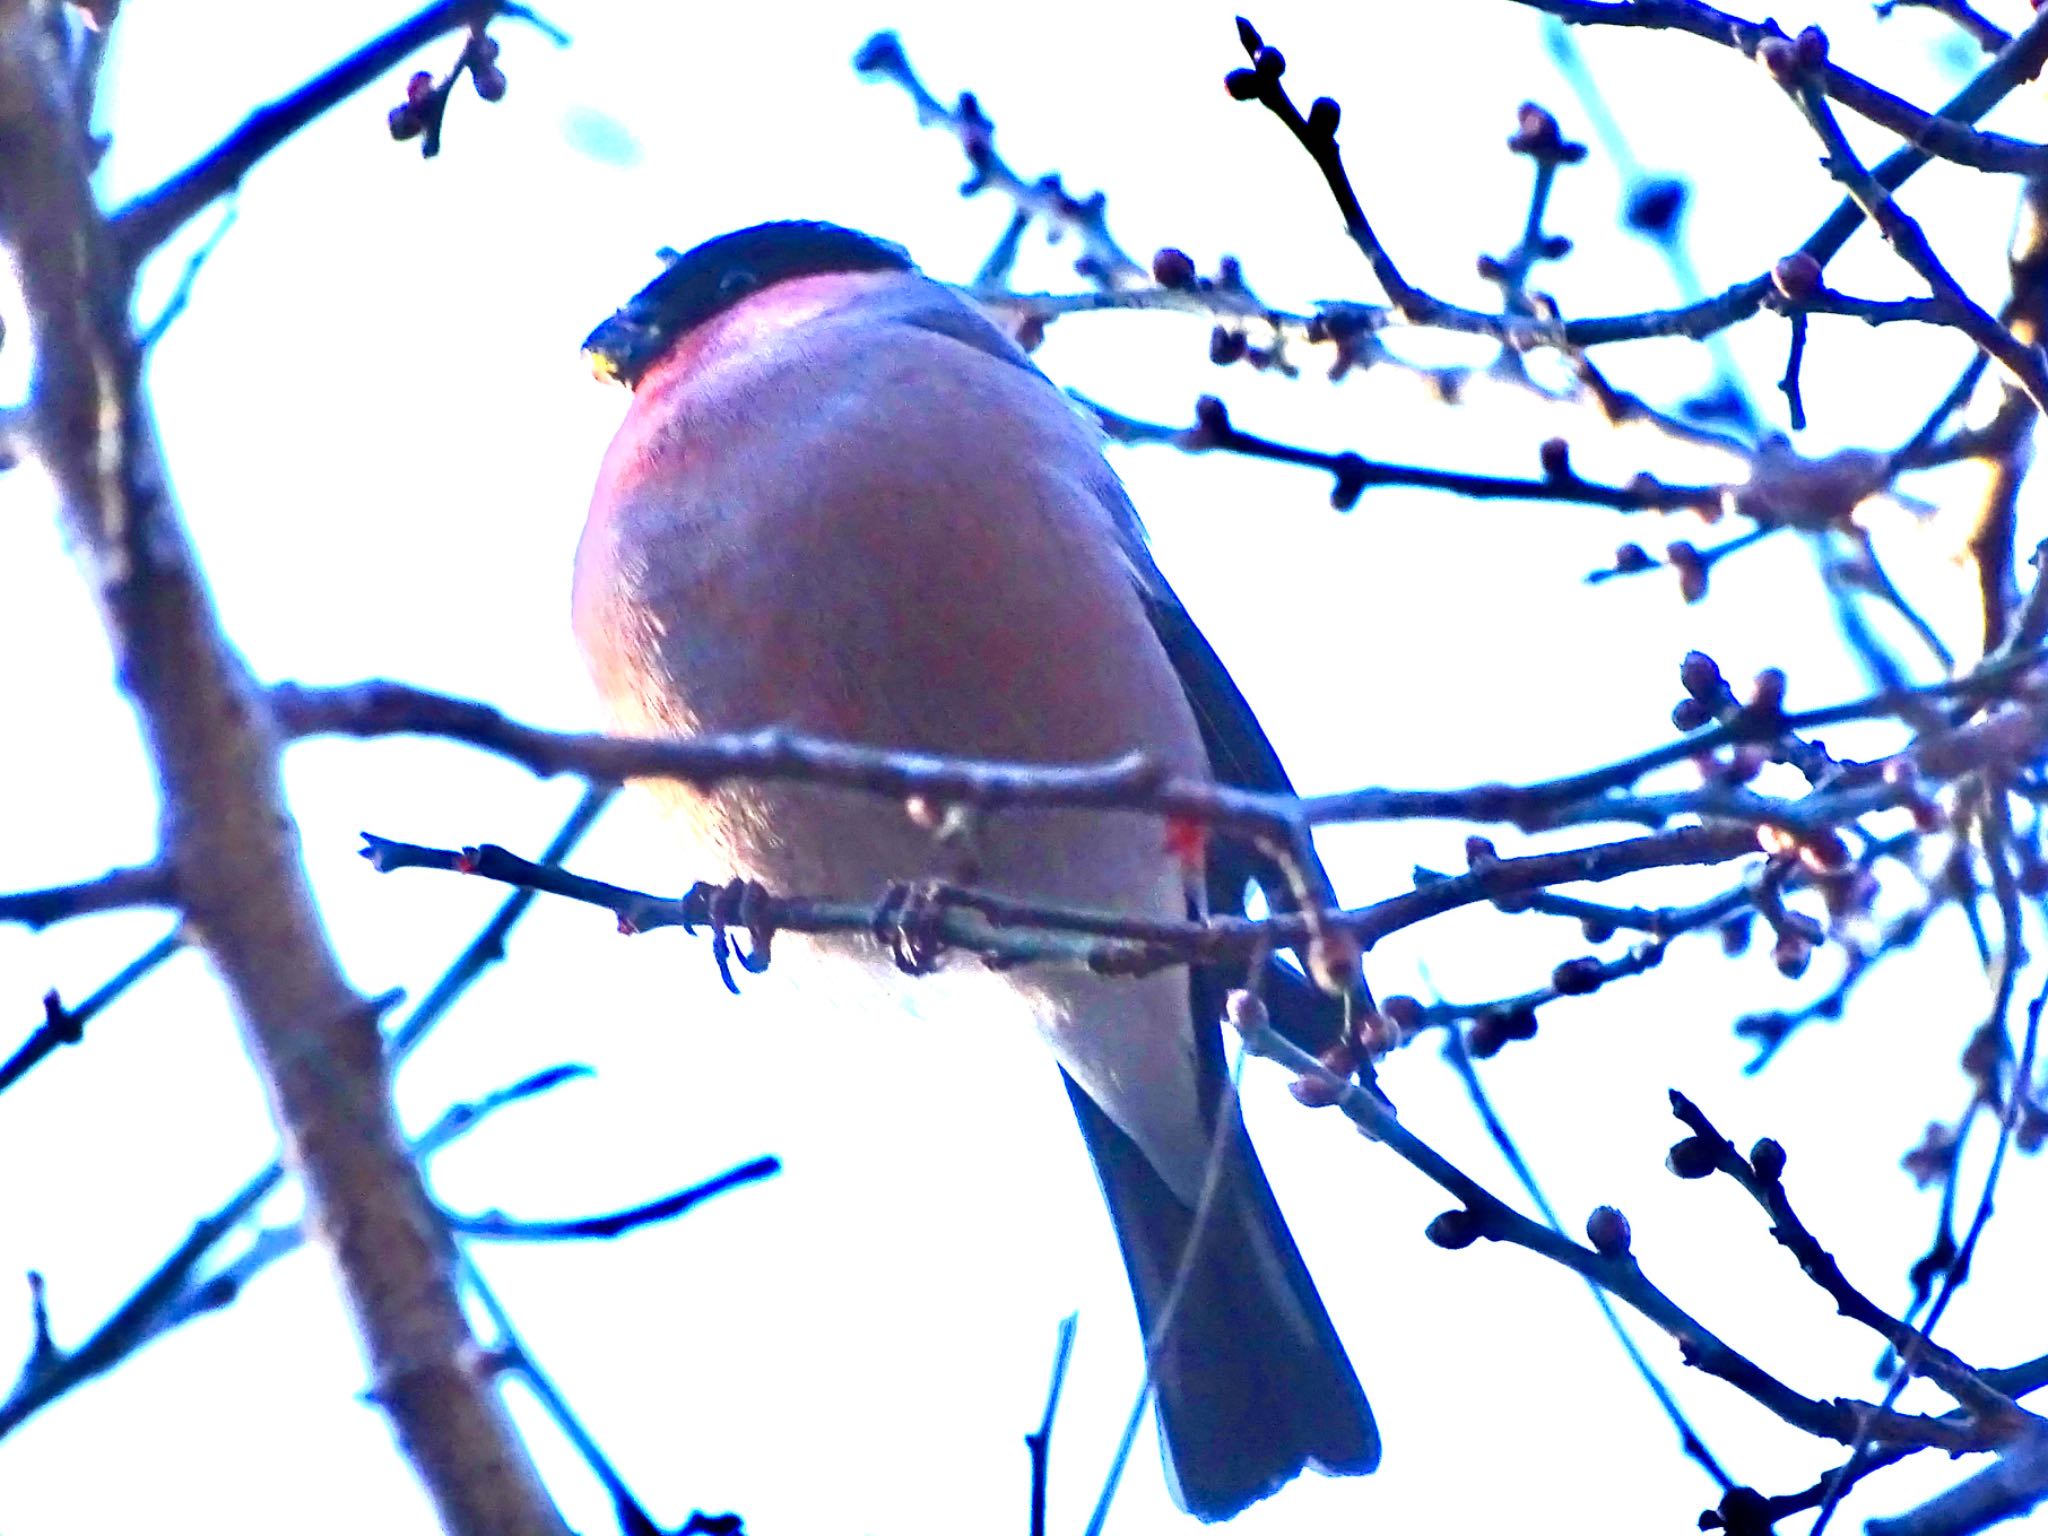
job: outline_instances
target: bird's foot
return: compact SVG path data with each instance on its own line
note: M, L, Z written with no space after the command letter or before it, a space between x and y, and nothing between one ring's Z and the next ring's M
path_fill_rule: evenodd
M893 882L877 904L871 930L877 942L885 948L899 971L909 975L930 974L945 948L944 917L949 904L949 887L942 882Z
M749 974L761 974L769 965L773 926L769 911L772 899L760 882L736 878L722 885L698 881L683 898L685 932L695 933L700 922L710 929L712 955L726 989L738 996L739 990L731 968L734 960ZM750 941L743 949L729 936L734 928L747 929Z

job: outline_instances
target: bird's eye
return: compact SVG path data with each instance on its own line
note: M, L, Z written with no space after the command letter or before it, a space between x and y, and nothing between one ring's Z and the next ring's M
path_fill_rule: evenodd
M734 270L723 277L718 286L718 297L723 302L732 302L744 296L758 286L759 280L754 273L744 270Z

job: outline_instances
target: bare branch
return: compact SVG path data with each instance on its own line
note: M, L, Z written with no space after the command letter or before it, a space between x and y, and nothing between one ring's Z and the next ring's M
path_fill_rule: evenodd
M84 1342L74 1349L37 1351L0 1404L0 1438L5 1436L62 1394L119 1364L157 1332L164 1314L184 1292L193 1271L204 1255L236 1228L283 1180L282 1166L274 1164L235 1193L224 1206L195 1225L191 1233Z
M1682 1450L1725 1490L1734 1486L1733 1480L1696 1430L1669 1387L1628 1333L1605 1290L1589 1280L1586 1286L1605 1323L1678 1434ZM1493 1106L1462 1038L1454 1029L1447 1034L1443 1054L1459 1078L1484 1128L1547 1225L1562 1237L1564 1227L1531 1168Z
M245 1183L219 1209L197 1222L189 1236L75 1349L45 1348L36 1352L0 1403L0 1439L62 1395L114 1368L145 1345L183 1323L230 1305L257 1274L305 1245L304 1223L263 1228L229 1262L201 1273L208 1257L233 1235L284 1182L284 1165L274 1161ZM588 1074L588 1068L568 1066L547 1069L474 1101L450 1107L413 1145L414 1155L424 1158L469 1132L496 1111Z
M0 0L0 236L12 258L36 338L29 395L35 443L99 607L162 788L164 862L175 874L177 897L234 1003L248 1049L268 1088L281 1133L362 1338L377 1395L450 1532L470 1536L559 1536L562 1526L512 1427L460 1308L437 1220L391 1115L375 1006L348 987L317 918L279 778L279 740L265 700L222 634L159 461L127 312L132 257L151 237L119 243L93 202L66 71L30 5ZM238 170L158 202L145 229L168 229L240 174Z
M1337 104L1325 97L1312 120L1297 109L1280 82L1278 50L1265 50L1272 61L1263 73L1259 67L1234 72L1225 82L1243 99L1260 101L1286 126L1321 171L1350 234L1389 297L1390 312L1371 306L1324 306L1326 316L1342 311L1353 326L1372 329L1394 321L1492 337L1514 348L1561 347L1574 350L1624 341L1672 335L1701 339L1738 323L1774 301L1777 292L1770 269L1707 298L1669 309L1590 318L1541 321L1474 310L1447 303L1404 279L1364 213L1336 145ZM1971 123L2040 71L2048 56L2048 15L2037 15L1991 63L1939 110L1937 119L1959 124ZM1863 222L1865 213L1854 199L1846 198L1799 247L1823 267ZM1875 185L1894 191L1933 157L1916 142L1893 153L1870 172ZM1632 3L1587 7L1605 12L1636 11ZM1928 318L1918 307L1889 318Z
M1352 510L1367 489L1378 486L1413 486L1478 500L1506 499L1573 503L1627 511L1718 508L1726 489L1721 486L1670 486L1644 475L1624 486L1598 484L1580 478L1564 463L1559 474L1533 479L1493 476L1371 460L1353 451L1323 452L1245 433L1234 426L1221 399L1203 395L1196 403L1194 424L1184 429L1138 420L1075 394L1074 398L1092 412L1110 440L1128 444L1164 444L1190 452L1215 451L1320 470L1332 475L1331 505L1339 511Z
M2048 146L1969 129L1954 120L1951 113L1932 114L1829 62L1816 71L1816 84L1830 97L1937 158L1991 172L2035 175L2048 170ZM1785 38L1775 22L1759 24L1716 9L1700 0L1515 0L1575 25L1602 25L1680 31L1733 48L1754 59L1766 40Z
M44 996L45 1019L19 1048L0 1065L0 1093L11 1087L42 1061L64 1046L81 1043L85 1027L96 1015L185 946L186 939L182 926L174 929L122 969L75 1007L64 1004L55 988Z
M1070 1313L1059 1324L1046 1404L1038 1427L1024 1437L1030 1461L1031 1477L1029 1536L1046 1536L1046 1503L1049 1485L1050 1441L1076 1333L1078 1314Z
M26 1377L0 1405L0 1437L57 1397L115 1365L177 1322L228 1303L252 1273L303 1243L303 1229L296 1224L266 1239L218 1270L199 1277L199 1270L220 1245L286 1176L282 1160L275 1160L256 1172L216 1213L202 1219L184 1242L135 1287L87 1342L66 1355L62 1373L44 1373L31 1384ZM507 941L534 898L524 889L509 897L422 999L386 1036L386 1053L395 1067L414 1049L488 968L504 958ZM560 1066L534 1075L473 1103L452 1106L413 1144L413 1156L424 1159L498 1109L582 1075L588 1069ZM568 855L609 800L610 790L587 790L542 856L549 866ZM112 982L80 1008L111 1000Z
M1138 976L1172 965L1242 962L1312 940L1320 924L1369 946L1394 932L1480 901L1511 902L1551 885L1608 880L1654 868L1722 863L1758 851L1753 828L1724 826L1692 827L1557 853L1487 859L1462 876L1433 878L1414 889L1357 909L1295 913L1258 919L1211 917L1196 922L1154 919L1020 901L997 894L944 884L900 889L876 905L779 895L742 883L725 887L701 884L680 898L658 896L531 864L495 845L445 850L366 836L364 854L381 872L418 867L457 872L555 894L612 912L626 933L673 927L709 926L722 968L726 929L747 928L754 938L748 969L763 968L776 931L870 936L907 971L922 972L947 950L975 954L1004 965L1057 962L1111 975Z
M159 908L176 904L172 871L163 864L152 864L117 869L78 884L0 895L0 923L19 923L37 930L72 918L134 908Z
M1333 1075L1315 1058L1279 1036L1261 1016L1264 1010L1240 1004L1233 1016L1249 1051L1276 1061L1315 1086L1320 1101L1337 1104L1359 1128L1454 1196L1461 1205L1432 1224L1431 1238L1446 1247L1462 1247L1482 1238L1528 1249L1598 1285L1660 1327L1679 1343L1687 1363L1729 1382L1785 1422L1822 1438L1850 1444L1871 1424L1879 1427L1872 1440L1957 1451L1993 1448L1999 1440L1966 1421L1892 1412L1847 1399L1818 1400L1798 1393L1712 1333L1649 1281L1628 1251L1625 1236L1607 1252L1579 1244L1513 1210L1448 1161L1406 1127L1374 1092Z
M111 216L112 237L121 259L131 270L209 203L237 187L251 169L300 130L375 81L434 38L465 28L478 27L501 15L532 21L552 34L527 7L500 0L437 0L278 100L251 113L239 127L201 157L154 188L137 196Z
M1746 1160L1689 1099L1673 1090L1673 1113L1688 1127L1706 1172L1718 1171L1734 1179L1772 1219L1771 1235L1792 1254L1808 1277L1832 1299L1840 1313L1879 1334L1898 1353L1914 1356L1916 1367L1983 1423L2011 1430L2032 1419L1959 1357L1877 1306L1847 1278L1836 1261L1795 1213L1782 1182L1787 1155L1781 1145L1769 1138L1759 1141Z
M779 1158L761 1157L700 1183L644 1203L600 1215L556 1220L518 1220L495 1210L471 1216L443 1212L451 1229L468 1237L515 1242L541 1242L613 1238L650 1225L674 1219L719 1194L768 1178L782 1171Z
M1884 762L1862 765L1853 783L1795 800L1712 786L1660 795L1621 796L1605 793L1650 771L1733 741L1777 736L1788 718L1771 714L1767 725L1734 708L1720 727L1603 769L1527 786L1488 784L1453 790L1362 789L1308 797L1264 793L1168 775L1142 753L1091 764L1001 763L894 751L775 730L684 738L633 738L547 731L512 720L490 706L386 681L331 688L281 685L271 694L279 721L293 736L428 734L495 752L543 777L572 772L600 784L659 777L707 788L730 781L801 781L857 790L876 796L998 809L1033 806L1149 811L1250 838L1296 837L1311 827L1366 820L1447 819L1513 823L1531 829L1616 820L1658 824L1687 813L1813 832L1889 806L1913 803L1914 787L1883 774ZM1906 755L1919 772L1940 780L1995 762L2021 762L2048 734L2048 704L2012 707L1921 741ZM1860 705L1798 718L1845 719L1892 712L1902 695L1886 692ZM1981 678L1942 686L1944 693L1984 686Z
M1144 278L1147 271L1112 238L1106 223L1106 198L1099 192L1078 200L1066 191L1056 173L1030 182L1017 174L993 148L994 126L971 93L962 93L957 106L950 110L927 90L910 65L897 34L887 30L873 35L856 54L854 66L864 77L886 79L903 89L916 107L920 124L941 124L959 140L971 167L971 177L961 190L966 197L991 188L1012 202L1017 214L1000 250L1012 259L1025 217L1043 218L1055 231L1072 230L1079 236L1084 253L1076 269L1105 288L1114 289ZM999 255L984 267L980 287L1006 280L1010 263Z
M1928 282L1945 317L2003 367L2039 410L2048 411L2048 369L2038 348L2022 343L1966 295L1935 255L1921 228L1862 164L1847 141L1808 69L1786 86L1822 140L1830 173L1843 185L1901 258ZM1780 42L1779 47L1797 50L1795 45Z
M2007 1449L1988 1467L1898 1517L1871 1520L1865 1527L1867 1536L1967 1536L2028 1513L2048 1497L2048 1433L2042 1431Z

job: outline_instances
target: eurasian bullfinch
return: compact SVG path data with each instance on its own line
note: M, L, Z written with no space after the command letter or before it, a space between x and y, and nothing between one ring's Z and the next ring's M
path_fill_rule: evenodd
M725 234L678 258L586 343L600 371L631 387L632 402L603 464L576 559L573 624L595 680L624 731L672 736L778 727L880 747L1007 761L1088 762L1141 749L1175 773L1276 790L1287 778L1242 696L1161 575L1095 428L973 302L921 274L899 247L832 224L785 221ZM957 956L924 985L965 1028L1026 1019L1051 1044L1101 1181L1147 1338L1168 1473L1182 1507L1205 1520L1227 1519L1309 1466L1337 1475L1371 1472L1381 1452L1372 1413L1240 1124L1218 1022L1233 975L1177 968L1130 980L1054 965L996 970ZM1172 846L1159 817L1127 812L1011 808L979 819L966 839L940 839L897 804L849 791L781 782L656 789L695 849L697 879L751 878L777 894L871 903L896 881L961 880L1020 899L1163 918L1241 910L1253 881L1281 905L1286 887L1254 853ZM779 937L776 961L869 987L891 962L870 939ZM1328 1000L1276 960L1273 1008L1310 1020Z

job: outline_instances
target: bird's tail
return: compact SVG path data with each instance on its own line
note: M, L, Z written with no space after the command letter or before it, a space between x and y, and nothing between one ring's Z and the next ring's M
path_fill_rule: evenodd
M1230 1118L1202 1219L1174 1193L1131 1139L1069 1078L1068 1088L1114 1220L1151 1356L1164 1458L1177 1503L1206 1522L1228 1519L1309 1467L1337 1476L1368 1473L1379 1463L1380 1441L1370 1407L1288 1230L1233 1107L1222 1109Z

